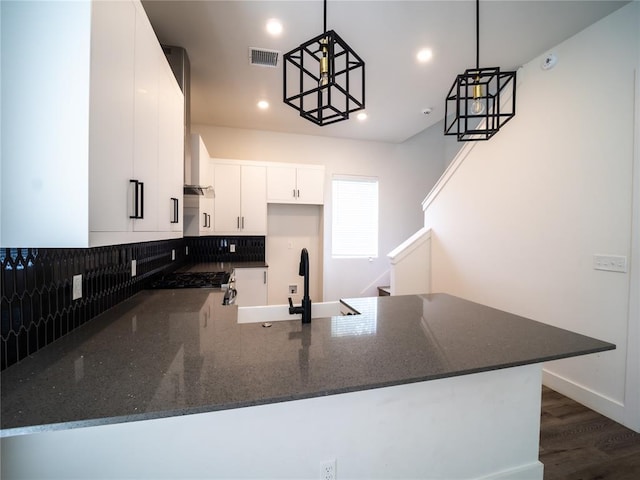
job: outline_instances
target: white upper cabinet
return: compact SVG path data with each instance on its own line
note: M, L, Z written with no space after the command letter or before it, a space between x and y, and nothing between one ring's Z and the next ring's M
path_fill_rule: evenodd
M215 193L214 228L216 234L249 235L265 235L267 228L266 175L266 166L255 163L238 161L226 161L214 160L214 187Z
M135 231L154 231L158 229L159 215L158 203L160 199L160 194L158 178L159 131L160 88L167 88L166 82L163 78L162 62L164 59L160 57L159 47L153 35L153 31L147 19L141 15L136 15L134 48L135 54L135 64L133 89L134 99L133 179L144 184L144 211L140 218L134 221L133 226ZM168 98L162 98L163 103L171 100Z
M307 165L273 164L270 163L267 169L267 202L272 203L324 204L324 167L319 165Z
M160 87L158 123L158 185L159 189L158 202L158 230L164 232L173 232L172 238L183 236L183 210L184 148L184 97L176 81L173 72L162 53L160 66L164 73L158 76Z
M90 89L89 112L89 161L90 208L89 217L90 230L97 232L127 231L133 228L127 198L131 191L129 180L134 178L134 108L135 50L136 12L133 4L126 2L111 4L107 2L96 2L92 4L91 25L91 58L88 79Z
M174 215L176 201L182 200L183 128L183 98L139 0L115 2L2 2L2 19L11 29L3 30L3 42L13 47L2 51L3 85L3 128L1 245L13 247L86 247L181 237L180 218Z

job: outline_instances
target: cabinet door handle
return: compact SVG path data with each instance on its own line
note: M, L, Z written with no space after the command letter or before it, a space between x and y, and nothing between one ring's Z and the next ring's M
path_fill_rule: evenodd
M237 220L237 228L239 231L240 227L240 218L238 215Z
M242 216L242 220L241 225L242 229L244 229L244 216Z
M171 199L173 206L173 218L170 223L176 224L174 223L179 223L179 201L177 198L171 197Z
M299 198L300 197L300 193L298 188L297 193L297 198Z
M143 182L139 182L140 190L140 217L138 218L143 219L144 217L144 184Z
M294 198L296 198L296 189L293 189L292 192Z
M209 214L207 214L207 227L210 228L211 228L211 215Z
M207 228L208 226L208 220L207 216L208 217L207 213L203 213L204 219L203 228Z
M128 218L135 219L144 219L144 183L134 179L131 179L130 182L134 184L134 214Z
M267 273L265 270L263 273L263 281L266 286L267 283Z

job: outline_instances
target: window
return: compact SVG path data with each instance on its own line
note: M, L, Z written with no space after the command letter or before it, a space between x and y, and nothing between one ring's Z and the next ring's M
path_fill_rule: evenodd
M334 176L332 186L332 257L377 257L378 253L378 178L347 176Z

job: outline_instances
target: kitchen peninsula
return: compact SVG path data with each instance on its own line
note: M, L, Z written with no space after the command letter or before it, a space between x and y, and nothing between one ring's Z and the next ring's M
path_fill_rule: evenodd
M318 478L320 463L334 460L341 478L542 478L542 465L537 461L542 362L610 350L616 346L444 294L344 299L359 315L315 319L308 326L296 321L275 322L267 329L261 323L237 324L237 306L222 306L222 292L209 289L144 291L2 373L2 473L13 478L84 477L105 477Z

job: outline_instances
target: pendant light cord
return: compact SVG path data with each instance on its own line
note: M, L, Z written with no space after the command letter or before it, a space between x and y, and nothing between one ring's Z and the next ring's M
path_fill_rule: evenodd
M324 0L324 33L328 32L327 31L327 0Z
M479 0L476 0L476 69L479 69L479 48L480 50L479 43ZM325 25L326 25L326 16L325 17ZM326 0L325 1L325 6L326 4ZM325 15L326 15L326 11L325 10ZM326 26L325 26L325 30L326 30Z

